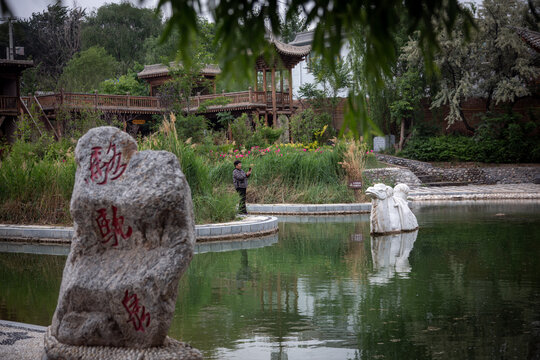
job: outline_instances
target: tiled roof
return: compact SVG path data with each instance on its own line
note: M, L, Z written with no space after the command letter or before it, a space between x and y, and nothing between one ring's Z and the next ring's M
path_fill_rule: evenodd
M182 65L175 62L171 62L168 66L163 64L159 64L145 65L143 70L137 74L139 78L150 78L155 77L164 76L168 75L170 67L176 67ZM212 75L214 76L220 74L221 72L220 68L216 65L212 64L207 64L201 71L201 75Z
M309 45L313 42L314 32L315 31L305 31L307 32L303 32L296 34L295 38L292 42L288 43L291 45L298 46Z
M275 45L277 51L282 54L292 56L304 56L308 55L311 51L311 45L299 46L284 43L274 38L270 41Z
M532 48L538 52L540 52L540 32L538 32L523 28L514 28L523 41L529 45Z

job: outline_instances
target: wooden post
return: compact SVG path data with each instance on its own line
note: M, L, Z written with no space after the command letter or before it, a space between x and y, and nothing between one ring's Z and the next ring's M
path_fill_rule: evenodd
M289 69L289 85L288 83L289 89L289 101L290 101L289 105L291 112L293 108L293 97L292 74L292 69Z
M279 127L279 125L277 117L276 96L275 72L275 68L272 68L271 76L272 88L272 103L273 123L274 127Z
M98 91L96 90L94 90L94 97L95 107L97 110L98 106Z
M201 92L197 92L197 107L200 107L200 98Z
M130 94L131 93L127 92L127 107L129 108L131 104L130 103Z
M259 70L255 69L255 73L254 86L254 91L258 91L258 71Z
M267 102L267 86L266 73L266 69L264 69L263 72L263 85L264 99L265 105Z
M280 91L282 95L283 93L283 81L284 79L283 74L283 70L280 70Z
M64 90L65 89L61 88L60 93L60 104L62 105L64 101Z
M248 89L249 95L249 103L250 103L254 102L252 100L252 89L251 85Z

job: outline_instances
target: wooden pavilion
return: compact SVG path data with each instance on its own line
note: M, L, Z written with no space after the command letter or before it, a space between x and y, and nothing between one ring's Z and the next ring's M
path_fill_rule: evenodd
M21 100L20 93L20 79L22 72L26 69L34 66L32 60L16 60L0 59L0 138L4 137L10 142L16 127L15 122L24 105Z
M247 91L232 92L216 94L216 77L222 71L215 65L206 65L200 74L212 84L213 94L203 87L195 89L192 97L186 107L187 111L195 113L199 112L212 119L219 112L228 111L236 115L247 113L251 115L264 117L266 125L271 123L279 127L278 119L279 115L291 116L294 111L292 87L292 69L306 57L311 52L311 46L297 46L286 44L270 35L266 38L275 51L274 56L269 60L262 56L256 60L254 89L250 87ZM150 96L157 96L159 86L171 79L169 68L178 65L170 62L169 66L160 64L146 65L142 71L138 73L138 77L147 81L150 85ZM221 97L229 98L230 103L226 105L220 105L206 106L202 112L199 111L200 106L206 101L215 99Z

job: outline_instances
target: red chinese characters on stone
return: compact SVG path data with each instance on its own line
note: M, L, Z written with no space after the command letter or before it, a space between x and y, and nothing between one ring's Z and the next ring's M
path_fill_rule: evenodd
M128 239L132 233L132 229L129 225L125 233L123 229L124 221L124 216L117 216L117 209L115 206L111 206L112 210L112 219L109 219L107 215L107 210L104 208L98 209L97 211L99 215L96 219L97 224L99 228L102 239L102 243L108 243L111 239L115 241L110 245L114 247L118 245L118 236L124 239Z
M90 159L90 181L91 181L99 185L107 184L108 180L112 181L115 180L123 174L127 165L125 164L121 164L122 156L122 152L117 152L115 143L110 143L106 153L105 154L108 159L110 157L109 161L103 161L102 157L103 155L103 147L93 147Z
M126 289L122 303L127 312L128 312L129 318L126 322L132 322L133 325L136 331L145 332L145 327L149 326L151 319L150 313L147 313L145 307L139 304L139 300L137 294L128 295L130 294Z

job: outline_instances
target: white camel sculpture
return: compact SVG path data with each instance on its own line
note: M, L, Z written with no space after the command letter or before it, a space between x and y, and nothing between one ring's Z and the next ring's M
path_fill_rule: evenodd
M371 233L376 235L397 233L405 231L413 231L418 229L418 223L415 216L410 209L407 203L407 196L409 192L409 187L404 184L397 184L394 189L389 186L379 183L367 189L366 193L372 200L372 206L370 220Z

